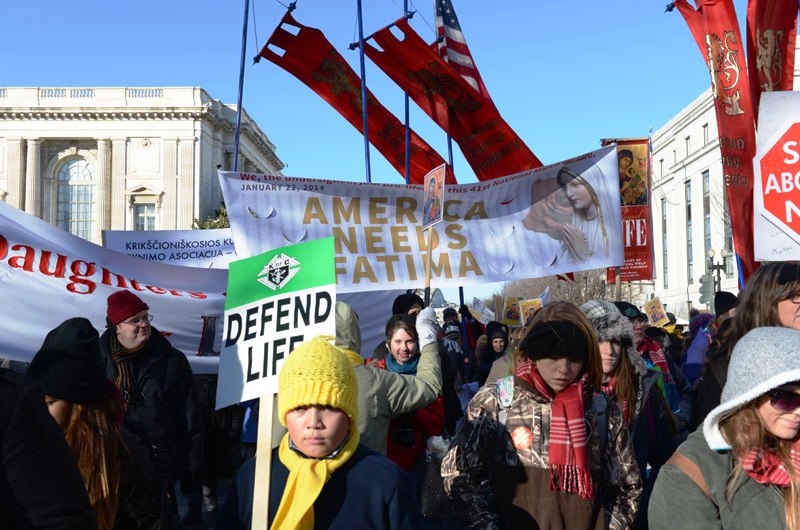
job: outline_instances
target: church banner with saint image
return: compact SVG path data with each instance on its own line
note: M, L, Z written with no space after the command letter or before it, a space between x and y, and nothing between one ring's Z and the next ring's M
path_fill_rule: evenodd
M617 158L614 147L606 147L559 163L481 183L446 186L442 209L442 221L429 229L433 243L431 266L433 286L443 287L547 276L623 264L623 258ZM423 186L347 182L221 171L219 175L238 255L249 256L290 244L334 236L337 293L388 289L418 288L424 281L428 239L422 226L424 205Z

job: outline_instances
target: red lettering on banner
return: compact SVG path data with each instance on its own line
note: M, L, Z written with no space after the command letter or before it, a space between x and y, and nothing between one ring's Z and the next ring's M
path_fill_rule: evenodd
M67 290L77 294L91 294L96 288L96 283L86 278L95 274L95 267L94 263L89 263L79 260L74 260L69 269L74 273L68 278L73 282L67 285ZM87 290L86 292L82 292L75 286L77 284L86 286ZM81 265L85 265L85 271L81 273Z
M9 266L16 268L20 268L28 272L33 272L33 264L35 257L35 251L32 247L25 245L14 245L12 248L13 251L18 251L24 249L26 252L24 257L16 256L9 259ZM22 262L20 265L20 260L22 257Z
M0 235L0 259L5 259L6 256L8 251L8 242L6 238L4 236Z
M63 278L65 273L66 263L67 257L60 254L57 255L56 266L53 272L49 272L49 265L51 253L50 251L42 251L39 267L41 273L48 276L54 276L59 278Z

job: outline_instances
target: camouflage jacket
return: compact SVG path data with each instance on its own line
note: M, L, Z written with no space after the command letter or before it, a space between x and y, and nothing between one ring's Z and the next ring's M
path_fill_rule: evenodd
M442 463L442 474L446 491L456 502L468 523L468 528L493 530L501 528L491 484L492 472L497 464L548 470L551 403L537 393L528 383L514 377L514 396L501 434L499 434L498 414L501 408L497 396L497 386L491 383L480 389L467 406L467 418L457 433ZM604 495L605 528L620 530L632 527L642 493L640 474L630 440L629 430L625 426L620 409L611 401L608 406L607 436L605 455L600 459L601 443L592 397L594 392L590 384L586 384L584 401L587 426L590 468L593 478L595 495ZM518 428L533 435L517 448L513 439Z

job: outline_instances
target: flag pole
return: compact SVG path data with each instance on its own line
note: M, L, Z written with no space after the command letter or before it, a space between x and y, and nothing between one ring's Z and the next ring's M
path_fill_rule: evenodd
M371 184L371 171L369 141L367 95L364 46L362 4L361 0L357 0L357 16L359 39L359 56L360 62L361 92L364 144L366 172L366 182Z
M233 172L238 171L238 161L241 123L242 109L243 87L245 68L245 60L247 44L247 35L249 12L249 0L245 0L243 21L242 36L240 67L237 102L236 125L234 143L234 149Z
M405 138L404 142L405 154L405 177L407 186L410 182L410 123L409 102L409 98L408 94L404 92L405 131ZM404 0L404 17L409 17L408 4L408 0Z

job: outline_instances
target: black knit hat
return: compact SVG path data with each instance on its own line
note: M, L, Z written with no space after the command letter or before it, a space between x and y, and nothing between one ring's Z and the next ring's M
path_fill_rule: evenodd
M100 357L99 338L98 332L86 318L70 318L48 333L41 347L34 357L28 370L28 375L39 380L43 391L47 395L74 403L83 404L99 400L106 396L106 374Z
M406 314L413 305L418 304L421 309L425 307L424 301L418 295L405 293L400 295L394 300L392 308L392 315L401 314Z
M461 328L459 324L455 323L447 323L444 327L444 338L455 338L461 336Z
M443 310L442 317L446 320L449 318L458 319L459 317L458 313L455 309L451 307L448 307Z
M509 329L507 325L501 323L496 321L490 321L486 326L486 334L490 341L498 337L503 338L507 343L508 341Z
M641 312L638 307L628 302L622 301L615 301L614 304L624 316L630 319L647 320L647 315Z
M520 351L530 359L535 360L546 358L568 358L574 360L588 360L588 343L586 337L577 325L568 321L556 320L541 322L535 325L521 342L519 346Z
M726 291L719 291L715 293L714 300L714 306L716 315L722 315L726 313L737 306L739 301L735 295Z

